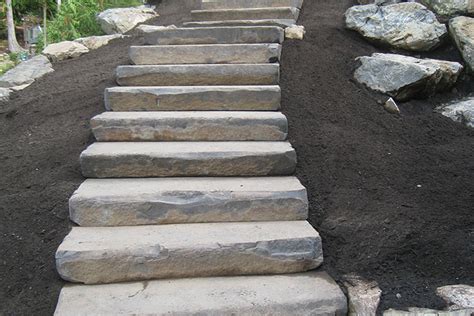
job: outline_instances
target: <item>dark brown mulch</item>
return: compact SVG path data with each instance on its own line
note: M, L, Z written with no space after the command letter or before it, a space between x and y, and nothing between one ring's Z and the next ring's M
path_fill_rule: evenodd
M376 101L383 98L355 84L351 79L355 57L377 51L374 47L343 27L342 13L353 1L307 0L303 11L301 23L307 27L308 33L305 41L286 42L282 65L283 108L290 121L290 139L297 149L299 157L298 175L309 189L311 204L311 221L323 236L326 258L325 268L339 281L344 273L356 272L379 282L384 292L382 308L412 306L441 307L442 303L433 295L436 286L454 283L473 283L472 246L469 242L474 188L472 183L474 132L432 112L433 105L473 90L466 79L457 87L457 91L425 101L416 101L401 105L403 113L400 117L388 115ZM51 315L63 282L57 276L54 265L54 251L69 230L67 202L74 189L83 181L78 162L79 153L92 141L88 121L94 115L103 111L103 89L114 85L113 72L117 65L128 63L127 52L129 46L141 42L140 37L115 41L110 45L74 60L54 64L56 71L14 96L10 103L0 105L0 292L0 315ZM457 60L460 56L447 45L431 55ZM155 23L176 24L187 17L179 14L160 17Z

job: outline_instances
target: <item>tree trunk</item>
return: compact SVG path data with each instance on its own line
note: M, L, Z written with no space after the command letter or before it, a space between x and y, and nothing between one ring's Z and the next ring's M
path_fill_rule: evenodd
M56 0L57 4L57 10L59 13L60 10L62 1L60 0Z
M15 30L15 26L13 16L12 0L6 0L7 15L7 19L8 41L8 47L9 51L15 53L23 51L23 49L19 44L16 37Z
M47 4L48 3L44 2L43 7L43 31L44 43L44 47L46 47L48 45L47 40Z

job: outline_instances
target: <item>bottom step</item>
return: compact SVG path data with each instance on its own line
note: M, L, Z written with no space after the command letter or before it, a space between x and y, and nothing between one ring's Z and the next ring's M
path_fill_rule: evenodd
M312 272L300 274L267 276L227 277L168 280L133 283L87 286L67 286L62 289L56 311L54 316L77 315L230 315L342 315L346 315L347 306L345 296L334 281L325 272Z

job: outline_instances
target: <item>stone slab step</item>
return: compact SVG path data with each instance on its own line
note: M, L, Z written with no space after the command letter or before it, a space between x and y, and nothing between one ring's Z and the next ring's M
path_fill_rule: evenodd
M148 26L144 29L145 37L145 44L150 45L178 45L201 44L234 44L257 43L282 43L284 39L284 32L282 28L273 26L259 26L253 27L249 26L239 27L221 27L181 28L165 28L158 26Z
M119 66L116 71L116 79L118 84L122 86L193 86L197 85L201 86L210 85L277 85L279 82L279 64L223 64L219 65L207 64L199 65L183 65L129 66Z
M308 213L308 202L306 190L296 177L214 178L161 178L139 179L87 179L73 195L69 201L70 219L81 226L125 226L194 223L220 222L280 221L303 220L307 219Z
M243 176L290 175L294 173L296 164L296 152L288 142L122 142L120 143L96 143L91 145L82 153L80 158L83 176L94 178L149 177L223 176Z
M94 136L99 142L132 141L281 141L286 139L288 131L288 123L286 117L280 112L229 112L225 111L215 112L195 111L193 112L106 112L92 118L91 125Z
M280 86L192 86L170 87L114 87L105 89L105 101L106 109L110 111L218 111L222 110L229 111L247 111L251 110L262 111L274 111L280 108L281 93Z
M84 316L101 315L217 315L225 316L244 315L263 315L286 316L290 315L337 316L347 315L347 305L345 296L336 283L325 272L307 272L303 273L284 275L222 277L162 280L150 281L145 284L141 282L103 285L78 285L66 286L62 289L57 307L54 316L82 315Z
M216 9L227 9L250 8L255 8L278 7L292 7L301 8L304 0L203 0L202 2L201 9L205 10Z
M296 24L296 20L292 19L260 19L258 20L233 20L211 21L201 21L187 22L183 23L183 27L197 27L202 28L206 27L209 28L213 27L234 26L246 26L250 27L261 26L275 26L285 28Z
M301 272L317 268L323 261L322 247L320 236L307 221L282 221L280 222L238 223L214 223L163 225L124 227L74 227L56 251L56 266L61 277L68 281L88 284L111 283L117 282L166 278L175 278L261 274L273 274Z
M138 65L159 65L182 64L251 64L274 63L280 61L281 51L281 44L211 44L209 45L166 45L144 46L132 46L129 51L130 58L133 64Z
M226 9L204 10L195 10L191 11L191 16L193 21L211 21L234 20L250 20L273 19L284 19L297 20L299 15L299 9L295 7L270 7L268 8L254 8Z

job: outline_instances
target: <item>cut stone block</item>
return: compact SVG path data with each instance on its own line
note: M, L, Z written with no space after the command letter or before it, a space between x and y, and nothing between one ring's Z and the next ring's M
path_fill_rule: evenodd
M220 176L244 176L289 175L294 174L296 163L296 155L295 151L288 142L124 142L120 143L95 143L88 147L81 155L80 160L84 177L101 178L138 177Z
M228 9L251 8L255 8L278 7L292 7L301 8L304 0L203 0L202 3L201 8L205 10L216 9Z
M235 20L213 21L203 21L187 22L183 23L183 26L188 27L211 27L234 26L276 26L284 28L291 26L296 24L296 20L292 19L261 19L257 20Z
M132 46L129 51L130 57L133 64L140 65L158 65L181 64L253 64L274 63L280 61L281 51L281 45L277 44L213 44L209 45L168 45L146 46Z
M157 315L219 315L223 316L246 315L263 315L286 316L290 315L321 316L341 316L346 315L347 309L346 297L336 283L325 272L308 272L286 275L222 277L164 280L150 281L145 284L140 282L135 283L100 285L79 285L67 286L62 289L54 316L87 315Z
M250 20L273 19L286 19L297 20L299 15L299 9L294 7L270 7L268 8L261 8L227 9L203 10L195 10L191 11L191 16L194 21L211 21L234 20Z
M268 43L282 43L284 39L284 33L283 29L279 27L269 26L243 27L229 27L179 28L175 29L165 28L158 26L149 26L144 30L145 36L145 44L152 45L178 45L201 44L223 44Z
M279 86L184 86L180 87L114 87L105 89L105 102L107 110L116 111L213 111L219 110L232 111L239 110L272 111L280 109L281 91Z
M91 126L95 137L99 142L116 141L245 141L279 141L287 139L288 123L286 117L278 112L229 112L225 111L217 112L210 112L198 111L196 112L107 112L94 117L91 121Z
M61 277L68 281L92 284L154 279L261 274L273 274L301 272L317 268L323 261L322 247L320 236L307 221L284 221L280 222L236 223L217 223L162 225L127 227L74 227L56 251L56 266Z
M259 177L255 178L177 178L133 179L87 179L73 195L69 202L70 218L80 226L125 226L190 223L223 222L278 221L305 220L308 214L308 202L306 190L295 177Z
M279 83L279 64L224 64L218 65L206 64L200 65L183 65L129 66L118 66L116 73L116 79L118 84L124 86L168 86L221 85L275 85Z

